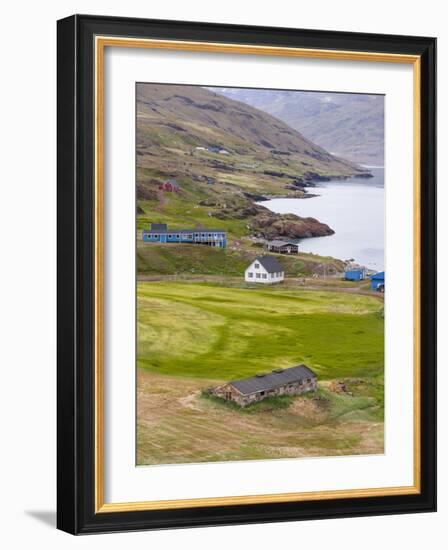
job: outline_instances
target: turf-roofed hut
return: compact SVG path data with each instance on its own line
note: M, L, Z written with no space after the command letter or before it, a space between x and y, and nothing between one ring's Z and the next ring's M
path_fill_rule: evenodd
M249 378L233 381L209 390L212 394L227 401L232 401L243 407L270 397L286 395L299 395L305 392L317 390L317 376L312 370L303 364L286 369L276 369L269 373L261 373Z

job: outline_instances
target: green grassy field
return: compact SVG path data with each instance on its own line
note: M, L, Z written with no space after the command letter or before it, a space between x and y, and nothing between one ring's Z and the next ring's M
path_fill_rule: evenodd
M302 362L313 368L321 380L343 377L376 377L383 373L383 320L380 314L381 304L373 297L321 291L279 290L274 288L254 289L229 288L199 283L142 283L138 283L138 366L168 375L223 380L235 379L278 367L286 368Z
M382 302L375 297L334 291L289 289L283 286L264 288L241 288L194 282L138 282L138 299L137 464L179 463L337 455L376 454L383 452L383 399L384 383ZM220 382L249 376L278 367L289 367L303 361L318 374L318 392L290 398L264 401L244 410L203 394L204 389ZM345 384L344 393L335 389L335 382Z

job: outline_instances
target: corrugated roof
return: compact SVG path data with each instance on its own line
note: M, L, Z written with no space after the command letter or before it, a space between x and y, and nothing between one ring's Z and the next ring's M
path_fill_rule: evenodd
M171 229L170 230L166 229L154 230L155 229L143 230L147 234L184 234L205 233L213 233L217 232L221 233L225 233L225 230L221 229L199 229Z
M261 257L257 257L255 261L257 261L265 268L268 273L272 273L281 272L285 270L282 266L275 257L271 256L259 256Z
M371 276L371 279L383 279L385 278L385 274L384 271L382 272L378 272Z
M316 375L313 371L303 364L277 372L273 371L270 373L263 376L256 376L245 379L233 381L229 383L231 385L241 393L244 395L270 390L281 386L311 377L316 377Z

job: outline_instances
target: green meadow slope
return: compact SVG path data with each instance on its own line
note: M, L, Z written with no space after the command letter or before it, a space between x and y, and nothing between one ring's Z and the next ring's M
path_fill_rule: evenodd
M193 277L203 275L211 275L225 277L238 277L241 282L246 267L262 252L263 248L252 243L246 242L241 246L223 249L193 245L179 245L173 244L167 245L149 244L137 239L137 266L139 277L174 276ZM282 256L280 260L284 268L286 277L308 277L315 273L321 274L336 274L342 272L345 266L344 262L330 257L326 257L305 253L300 253L296 255Z
M321 380L343 377L381 377L383 370L383 353L384 325L382 315L382 304L374 297L323 291L301 291L276 288L229 288L204 283L140 282L138 286L138 366L168 375L220 380L224 381L248 376L278 367L287 368L303 361L316 371Z
M384 372L382 303L375 297L324 291L300 291L283 288L231 288L209 284L169 282L139 282L138 287L138 349L137 464L148 464L202 462L359 454L383 453ZM204 395L203 390L220 382L251 376L280 367L286 368L303 361L318 374L319 391L294 398L286 397L266 400L244 410Z

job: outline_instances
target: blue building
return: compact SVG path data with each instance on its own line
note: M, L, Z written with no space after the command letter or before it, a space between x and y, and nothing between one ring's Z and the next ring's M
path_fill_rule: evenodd
M351 281L360 281L365 279L366 273L364 268L360 268L356 269L346 270L344 274L344 280Z
M384 292L385 288L385 272L383 271L384 272L379 272L371 276L371 289L376 291L383 292Z
M169 230L166 224L151 224L151 229L142 231L142 240L146 242L156 243L201 244L213 247L226 248L227 240L226 232L221 229L185 229Z

